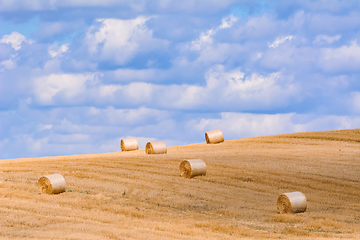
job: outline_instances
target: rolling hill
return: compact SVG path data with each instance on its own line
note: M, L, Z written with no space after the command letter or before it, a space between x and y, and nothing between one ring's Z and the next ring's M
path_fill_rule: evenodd
M360 239L360 129L299 133L231 140L218 144L199 143L183 146L169 147L167 154L147 155L144 150L99 154L4 160L0 160L0 239L245 239L278 238L282 239L347 238ZM299 191L307 195L307 212L295 214L278 214L276 207L277 198L281 193ZM64 176L67 185L66 192L53 195L41 194L36 183L42 175L58 173ZM179 165L183 159L202 158L207 165L207 175L189 179L180 177Z

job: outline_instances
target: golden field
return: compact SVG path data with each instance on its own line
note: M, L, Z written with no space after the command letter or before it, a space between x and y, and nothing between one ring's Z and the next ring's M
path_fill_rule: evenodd
M199 143L185 146L169 147L167 154L155 155L146 155L144 149L130 152L120 152L100 154L5 160L0 160L0 239L314 239L328 239L341 238L360 239L360 129L299 133L231 140L218 144ZM294 214L278 214L275 204L280 193L302 191L307 197L307 212ZM36 183L41 176L55 173L63 175L66 181L66 192L53 195L41 194ZM179 166L183 159L200 158L204 160L207 166L207 176L199 176L191 179L180 177Z

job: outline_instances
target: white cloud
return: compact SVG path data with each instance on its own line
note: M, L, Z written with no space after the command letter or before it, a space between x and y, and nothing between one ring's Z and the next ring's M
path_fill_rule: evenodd
M213 40L211 36L215 34L216 32L212 29L210 30L209 30L205 33L201 33L201 34L198 39L195 40L191 42L190 49L198 51L207 46L212 44L213 42Z
M282 37L275 38L277 39L272 43L268 46L271 48L276 48L281 44L285 42L286 40L290 40L294 37L291 35L290 36Z
M11 44L11 45L15 50L19 50L21 47L22 42L25 42L32 43L32 41L28 40L27 39L25 36L17 32L12 32L12 33L8 35L4 35L0 41L0 43L6 43Z
M192 85L172 85L166 86L151 84L141 85L143 89L141 94L136 91L129 91L137 94L133 96L124 91L130 99L148 99L142 102L147 102L159 106L167 108L184 109L235 109L239 110L262 109L270 109L274 107L287 106L292 99L296 99L300 90L296 83L292 83L292 78L283 76L281 72L272 73L267 75L261 75L256 73L246 76L238 68L226 71L224 65L216 65L208 70L206 74L206 86ZM127 86L123 89L129 89ZM141 89L137 87L133 89Z
M55 103L54 98L57 94L61 94L66 99L72 99L78 96L86 90L86 83L90 84L92 82L96 79L94 74L52 74L47 76L35 78L33 88L36 100L42 105L51 105Z
M52 128L54 126L50 124L39 124L38 127L38 131L48 130Z
M211 102L211 104L222 106L230 105L237 106L244 110L245 109L266 108L272 105L272 106L287 105L290 97L294 97L299 89L291 82L291 78L285 79L280 72L272 73L266 76L255 73L245 77L243 72L238 69L234 69L226 72L223 65L218 65L208 71L206 75L206 80L207 84L206 89L207 101ZM217 96L217 100L211 100L212 96Z
M286 132L290 132L299 131L303 130L300 125L293 125L291 122L291 118L294 114L293 113L287 114L276 114L274 115L260 114L240 113L226 112L220 114L220 119L203 119L196 121L190 121L188 125L193 126L195 131L200 132L204 132L215 129L220 128L228 139L265 135L269 135Z
M151 101L152 95L153 89L152 91L153 85L151 84L139 82L134 82L136 83L131 83L124 88L124 90L123 94L131 100L129 101L134 101L135 104L143 103L147 101Z
M225 28L230 28L234 23L238 21L238 18L232 15L228 16L222 19L222 23L219 27L220 29Z
M97 25L90 27L86 35L86 43L88 47L88 50L92 55L99 56L101 60L111 60L118 64L124 64L131 60L138 52L144 52L160 48L168 47L167 41L153 38L152 31L144 24L151 18L140 17L131 20L109 19L97 19Z
M0 64L4 66L5 68L10 70L15 68L17 66L15 62L11 59L7 59L9 60L5 60L1 62L0 63Z
M195 109L201 106L206 105L206 91L204 87L188 85L173 85L169 86L158 86L158 93L154 93L154 95L159 96L157 105L158 103L162 107L168 108L183 109Z
M266 44L264 40L268 41L270 39L275 38L273 37L280 34L282 35L289 31L289 26L291 29L295 28L299 28L297 20L291 19L285 22L274 19L272 15L268 14L264 14L259 16L252 16L243 24L238 24L232 29L231 34L232 38L236 40L241 40L243 41L256 43L258 42L262 45L261 48Z
M311 131L328 130L334 130L354 128L358 128L360 125L360 117L336 116L325 116L290 113L284 114L256 114L246 113L224 112L220 114L220 119L208 119L192 120L187 123L188 127L199 134L207 131L220 128L223 132L226 139L233 139L257 136L262 136L286 133Z
M51 57L61 56L61 54L67 52L69 48L69 44L63 44L60 46L58 46L58 43L55 43L51 45L48 48L48 53L49 53Z
M274 69L275 71L284 70L291 72L301 78L305 72L308 73L310 69L318 66L319 56L320 52L318 48L305 47L299 46L289 45L285 45L280 48L268 48L263 54L259 61L261 65L267 69Z
M263 53L262 52L258 52L253 55L253 60L256 60L262 58Z
M327 72L348 71L356 71L360 70L360 46L356 42L352 42L351 45L345 45L338 48L323 48L321 51L318 64L321 68Z
M23 35L17 32L12 32L11 34L7 35L2 35L4 36L0 39L0 43L3 43L10 44L12 48L16 50L17 51L21 49L21 45L23 42L30 43L30 44L34 42L30 40L29 40ZM0 62L0 66L1 65L6 69L10 70L16 68L17 66L15 58L19 54L15 53L17 54L11 55L10 59L4 60ZM0 69L0 71L4 71L4 69Z
M164 85L141 82L134 82L124 85L96 85L87 88L85 82L92 79L92 77L78 76L65 76L65 78L71 79L79 77L76 81L68 80L61 84L55 82L63 76L52 76L45 79L55 79L43 81L43 87L38 89L38 98L46 102L50 102L56 94L62 90L66 91L65 97L72 99L77 95L87 96L95 102L125 106L143 106L182 109L191 109L204 108L211 109L234 108L238 110L263 109L269 109L281 106L287 106L291 100L297 98L300 91L298 84L292 82L292 78L283 76L282 72L277 72L266 75L262 75L254 73L247 76L237 68L227 71L223 65L216 65L208 70L205 76L206 81L206 85L202 86L185 84L181 85Z
M0 90L1 123L6 122L8 127L1 126L0 154L17 153L20 147L28 144L29 148L24 150L24 155L34 152L39 156L46 154L68 154L119 150L118 142L120 137L132 136L145 139L164 140L174 143L193 141L198 134L202 139L205 128L223 128L227 136L237 137L273 134L285 132L335 129L358 126L360 109L360 96L358 86L358 78L360 67L360 48L358 42L350 42L359 38L358 28L360 19L354 8L341 8L348 3L334 0L326 5L309 1L305 3L286 3L283 9L276 4L267 9L261 9L261 4L248 1L241 6L245 11L241 19L224 13L229 12L240 3L233 0L190 0L178 1L158 0L152 1L98 0L86 1L0 0L0 11L20 11L12 14L17 23L3 22L7 26L13 26L16 32L2 37L0 47L0 69L3 86ZM44 14L75 16L59 22L49 18L42 18L21 23L32 10L40 11ZM349 116L318 116L307 114L250 114L254 112L283 112L291 109L302 112L314 112L326 114L349 114ZM198 128L198 132L185 130L184 125L191 119ZM23 34L39 40L37 44L28 45L29 41ZM213 117L223 111L219 120ZM125 19L110 19L116 15ZM235 113L242 111L251 113L247 114ZM82 11L84 5L89 11Z
M339 40L341 37L342 36L338 34L338 35L331 36L323 35L317 35L314 41L314 43L320 44L325 43L329 43L329 44Z
M135 82L125 85L114 85L116 84L95 86L92 88L87 88L87 92L82 95L87 95L89 100L95 103L103 103L113 105L129 106L150 105L153 103L152 98L154 90L157 86L157 85L150 84L142 82Z
M123 87L120 85L100 85L98 91L99 95L98 96L102 98L109 99L113 101L114 101L114 93L117 91L122 89Z
M230 15L222 19L222 22L220 26L211 29L201 33L198 39L195 40L190 43L190 50L200 51L205 49L210 50L208 49L213 43L213 41L212 36L216 34L219 30L232 27L233 24L239 19L232 15Z
M205 64L222 63L229 59L236 59L240 54L244 54L245 49L244 48L244 47L238 44L219 43L217 44L209 45L201 49L200 54L200 56L196 59L195 63Z
M99 153L100 151L98 146L94 143L89 143L89 138L85 135L79 134L63 135L59 134L55 134L40 138L37 138L31 135L27 134L21 134L15 136L11 139L7 139L6 141L0 141L0 150L9 149L17 153L9 156L3 153L0 156L0 158L4 159L26 157L24 158L35 157L54 156L59 155L76 154L80 154ZM22 148L21 152L17 151Z
M32 138L30 135L24 134L26 135L20 135L16 137L19 139L16 139L21 141L17 141L17 143L22 142L24 142L24 145L27 151L31 153L35 153L43 151L43 150L49 139L48 137L37 139Z

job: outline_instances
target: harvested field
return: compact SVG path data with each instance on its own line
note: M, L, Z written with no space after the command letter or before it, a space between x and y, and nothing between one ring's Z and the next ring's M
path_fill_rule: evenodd
M347 238L360 239L360 129L349 130L300 133L232 140L217 144L209 144L203 143L167 148L167 154L155 155L147 155L144 150L90 155L84 155L7 160L0 161L0 213L2 217L0 224L0 239L247 239L276 238L280 239ZM299 191L305 194L307 199L307 209L305 213L291 214L278 214L276 204L279 193ZM39 177L54 173L62 174L66 181L66 192L54 195L40 194L37 184ZM179 165L183 159L203 158L207 167L206 176L199 176L191 179L180 177Z

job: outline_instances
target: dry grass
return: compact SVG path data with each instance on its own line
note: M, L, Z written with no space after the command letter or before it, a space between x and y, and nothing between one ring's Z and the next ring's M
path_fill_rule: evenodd
M0 224L0 239L219 239L276 238L285 239L360 238L360 129L351 130L301 133L233 140L214 145L204 143L168 148L168 153L163 155L146 155L143 150L102 154L8 160L0 161L0 213L2 217ZM293 215L277 214L276 203L279 193L301 191L307 196L308 208L306 212ZM55 195L40 194L37 184L39 176L58 173L64 176L67 184L66 192ZM207 175L189 179L180 177L179 165L182 160L191 158L202 158L207 166Z

